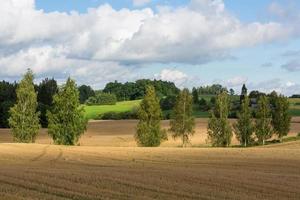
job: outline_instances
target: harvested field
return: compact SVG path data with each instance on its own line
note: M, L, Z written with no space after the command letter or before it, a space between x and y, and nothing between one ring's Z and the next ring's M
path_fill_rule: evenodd
M136 120L121 120L119 121L90 121L88 127L87 131L80 140L79 142L81 146L99 146L122 147L135 147L136 145L134 138L135 129L137 122ZM196 132L191 139L191 145L198 147L209 146L206 142L207 136L207 119L196 119ZM8 129L0 129L0 143L10 143L14 141ZM300 132L300 117L296 117L292 119L291 130L289 136L294 136ZM40 144L52 144L52 141L47 134L47 130L41 130L36 142ZM161 146L164 147L177 147L181 145L180 139L174 140L169 134L169 140L164 142ZM169 129L169 121L163 121L162 125L165 129ZM234 136L231 144L238 144ZM235 120L231 120L232 122Z
M271 145L265 147L241 148L205 148L206 130L206 119L199 119L197 123L197 131L192 140L193 146L202 146L202 148L173 148L180 145L180 141L175 141L171 138L159 148L136 148L133 136L136 121L100 121L90 122L87 133L80 140L80 146L68 147L51 145L51 141L47 135L46 130L42 130L36 144L14 144L8 130L0 130L0 182L0 199L129 199L269 199L273 200L292 199L300 199L300 141ZM290 135L294 135L300 131L300 118L294 118ZM166 121L162 124L167 127L168 122Z
M0 198L5 199L270 199L274 200L291 199L300 199L300 142L293 142L288 144L274 148L250 148L246 149L232 148L227 149L219 148L146 148L124 147L67 147L50 145L28 144L0 144Z

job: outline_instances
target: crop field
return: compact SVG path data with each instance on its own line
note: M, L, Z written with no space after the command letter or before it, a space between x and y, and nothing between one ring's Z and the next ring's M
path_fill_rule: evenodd
M8 129L0 129L0 199L152 199L274 199L300 199L300 141L296 141L280 144L269 145L264 147L240 148L209 148L206 142L206 119L197 119L196 133L191 141L192 145L188 148L178 148L182 142L171 137L158 148L144 148L136 147L133 136L137 121L133 120L115 121L90 121L86 134L79 140L80 146L69 147L53 145L45 130L41 130L36 144L14 144ZM300 130L300 118L293 118L290 136L296 135ZM168 121L162 122L163 127L168 128ZM233 143L238 144L234 138Z

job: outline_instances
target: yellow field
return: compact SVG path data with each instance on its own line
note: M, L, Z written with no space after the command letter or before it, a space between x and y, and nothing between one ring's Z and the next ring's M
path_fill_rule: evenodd
M252 148L173 148L180 145L180 141L175 141L171 138L159 148L137 148L133 139L134 128L137 121L110 121L105 122L89 122L88 132L80 139L80 146L69 147L50 145L51 141L46 134L46 130L42 130L36 144L19 144L11 143L12 139L7 130L0 130L0 159L0 199L116 199L269 199L273 200L292 199L300 199L300 141ZM191 142L195 146L205 146L206 132L206 120L197 120L197 131ZM300 131L300 120L294 117L292 127L291 136ZM163 122L165 127L169 122Z

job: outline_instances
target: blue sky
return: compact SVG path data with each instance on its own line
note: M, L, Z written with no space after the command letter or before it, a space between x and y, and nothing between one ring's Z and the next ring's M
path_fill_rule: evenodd
M141 78L154 78L173 81L180 87L188 87L219 83L234 88L238 93L242 84L246 83L250 89L258 89L267 92L274 90L289 95L295 93L300 93L300 30L298 26L300 20L300 16L297 11L300 7L300 2L295 0L171 0L75 0L27 0L21 6L13 3L18 0L8 0L12 3L2 4L4 15L6 10L27 9L29 14L21 16L20 12L15 11L15 22L13 17L4 21L4 25L14 27L17 23L17 27L10 37L0 35L0 65L6 66L9 72L0 74L3 79L17 79L21 76L22 65L31 65L39 80L47 76L53 76L63 81L67 76L72 76L81 84L89 84L96 88L102 88L106 82L114 80L125 81L131 81ZM31 26L30 21L34 26L27 30L27 23Z

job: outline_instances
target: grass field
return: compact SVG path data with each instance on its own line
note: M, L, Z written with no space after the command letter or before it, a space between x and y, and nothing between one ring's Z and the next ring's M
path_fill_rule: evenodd
M99 199L250 199L265 199L276 200L300 198L300 141L294 141L281 144L268 145L264 147L240 148L207 148L206 139L206 133L207 119L196 119L196 134L191 138L192 145L189 147L202 147L200 148L178 148L181 144L180 140L174 140L169 135L169 140L165 142L159 148L143 148L137 147L133 137L137 120L109 121L89 121L88 129L84 136L79 140L80 146L69 147L53 145L44 128L40 133L35 144L14 144L9 130L0 128L0 181L0 199L63 199L84 199L88 200ZM289 136L295 136L300 130L300 118L294 118ZM167 129L169 121L163 121L162 126ZM233 144L237 144L236 138L232 139Z
M117 102L117 104L115 105L104 105L88 106L84 106L85 110L85 115L87 119L96 119L98 116L107 112L123 112L130 111L134 108L138 106L140 102L140 100L134 100L136 101L131 101Z
M293 116L300 116L300 98L291 98L289 99L290 103L290 114Z
M107 112L121 112L130 111L138 106L141 100L137 100L133 101L129 101L119 102L115 105L111 105L91 106L84 106L86 114L86 118L90 120L91 119L97 119L98 116ZM294 99L289 99L290 103L290 111L289 111L292 116L300 116L300 101L299 97ZM194 109L193 115L198 118L205 118L209 117L209 112L203 112L196 109ZM212 95L200 95L200 98L204 98L206 101L210 101L210 98L214 96ZM171 112L169 111L165 111L164 114L166 115ZM240 97L235 95L234 98L236 100Z

